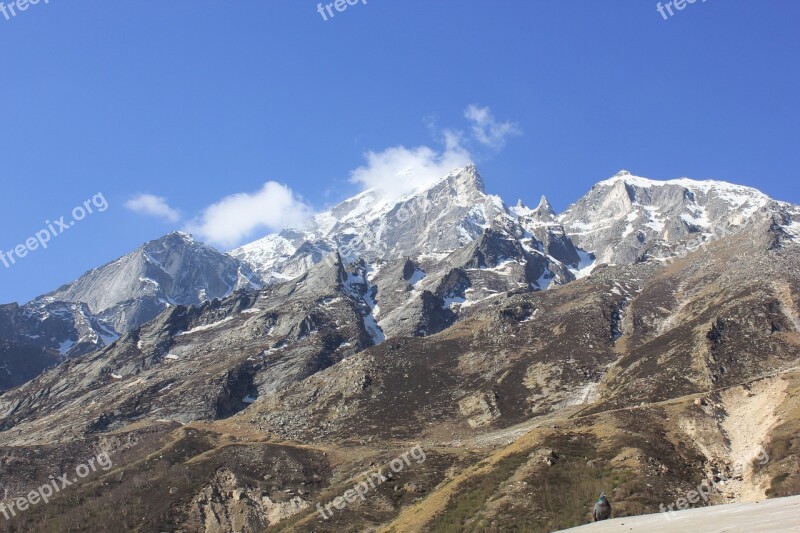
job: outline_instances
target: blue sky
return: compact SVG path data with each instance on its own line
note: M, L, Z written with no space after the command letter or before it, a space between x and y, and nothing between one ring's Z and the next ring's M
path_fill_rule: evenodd
M585 1L369 0L324 21L310 0L111 2L104 0L43 0L8 20L0 14L0 198L0 249L7 251L100 192L110 207L91 215L7 269L0 263L0 302L27 301L176 228L203 227L203 211L231 194L257 192L286 200L277 207L319 210L358 191L364 185L350 181L353 170L368 163L373 171L392 148L439 161L450 153L443 136L463 134L455 146L476 161L490 192L534 204L545 193L559 211L599 181L623 168L651 178L716 178L758 187L776 198L800 203L797 96L800 92L800 3L790 0L710 0L689 5L665 21L650 0ZM163 197L170 207L159 217L138 215L123 206L139 193ZM506 129L480 143L464 110L489 108L496 122L482 122L483 133Z

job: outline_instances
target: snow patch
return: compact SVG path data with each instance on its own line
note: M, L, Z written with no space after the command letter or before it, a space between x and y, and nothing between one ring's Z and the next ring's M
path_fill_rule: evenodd
M589 253L580 249L576 249L580 260L577 268L567 266L571 273L578 279L584 278L590 275L596 266L597 260Z
M230 316L211 324L198 326L189 330L182 332L176 334L175 336L182 336L191 334L216 328L217 327L232 320L234 316Z
M426 277L426 272L418 268L417 268L409 279L408 284L412 286L416 286L420 281Z

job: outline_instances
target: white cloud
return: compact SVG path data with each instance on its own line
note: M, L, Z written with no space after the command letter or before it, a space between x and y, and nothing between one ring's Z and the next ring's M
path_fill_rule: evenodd
M266 229L272 231L277 231L289 227L302 227L313 213L312 209L287 186L270 180L259 191L250 194L246 193L233 194L204 209L198 219L189 223L186 230L211 243L226 247L238 246L245 238L251 237L256 230Z
M510 122L497 122L489 107L482 107L473 104L466 108L464 115L472 124L472 133L476 140L480 143L491 148L498 149L503 148L506 142L506 138L513 135L520 135L522 132L520 127L516 123Z
M394 199L416 188L427 186L441 179L455 169L463 167L472 161L472 155L465 145L472 141L496 150L502 149L508 137L521 134L521 128L514 122L497 122L489 107L470 105L464 110L464 116L471 123L470 135L466 136L462 131L448 128L438 133L434 117L426 117L424 121L427 127L442 136L444 147L441 151L427 146L412 148L401 146L392 147L379 152L369 152L365 154L366 164L353 171L350 178L351 182L359 184L365 189L373 189L390 199Z
M437 131L433 119L428 119L427 124L441 139L441 148L396 146L379 151L370 151L365 154L366 163L351 172L350 181L360 186L362 190L375 190L386 199L393 200L412 190L430 185L443 178L452 171L473 162L472 155L466 145L473 141L495 149L501 149L508 136L521 133L517 125L509 122L497 123L488 107L471 105L463 113L472 125L470 136L459 130L447 129ZM242 244L247 238L256 237L258 231L279 231L288 227L303 228L314 214L314 210L287 186L270 180L258 192L233 194L205 208L199 216L186 224L185 230L214 245L230 248ZM162 198L149 196L152 206L147 208L149 215L157 211L166 217L168 212L177 215L177 211L171 209Z
M125 202L124 207L138 214L160 218L169 222L176 222L180 219L180 215L179 211L169 206L165 198L149 194L140 194Z
M460 133L447 130L443 133L445 147L441 152L426 146L411 148L402 146L392 147L379 152L369 152L365 154L366 164L353 171L350 178L351 182L360 184L365 189L374 189L387 199L395 199L416 188L429 185L441 179L453 170L465 166L471 162L471 155L461 144Z

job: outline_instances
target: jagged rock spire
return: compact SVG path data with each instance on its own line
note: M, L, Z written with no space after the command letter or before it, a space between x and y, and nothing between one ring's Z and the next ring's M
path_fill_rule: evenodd
M556 216L556 213L547 199L544 195L541 198L539 203L535 210L532 213L532 217L538 220L554 220Z

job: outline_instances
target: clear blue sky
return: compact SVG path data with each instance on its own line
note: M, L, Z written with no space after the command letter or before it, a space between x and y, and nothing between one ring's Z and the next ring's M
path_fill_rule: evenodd
M102 0L43 0L8 21L0 14L0 199L0 248L7 251L99 191L111 205L105 213L92 215L8 269L0 265L0 302L27 301L184 224L136 215L122 205L138 192L163 196L187 218L232 193L257 191L270 179L287 185L317 210L358 191L347 178L364 160L364 153L401 145L442 147L425 120L434 117L439 128L466 129L464 110L470 103L490 107L497 119L516 122L524 134L509 138L503 150L472 149L490 192L534 204L545 193L559 211L599 181L623 168L651 178L715 178L754 186L779 199L800 203L800 117L797 101L800 90L800 2L792 0L712 0L691 4L665 22L651 0L436 0L367 0L324 22L312 0L274 0L126 2Z

